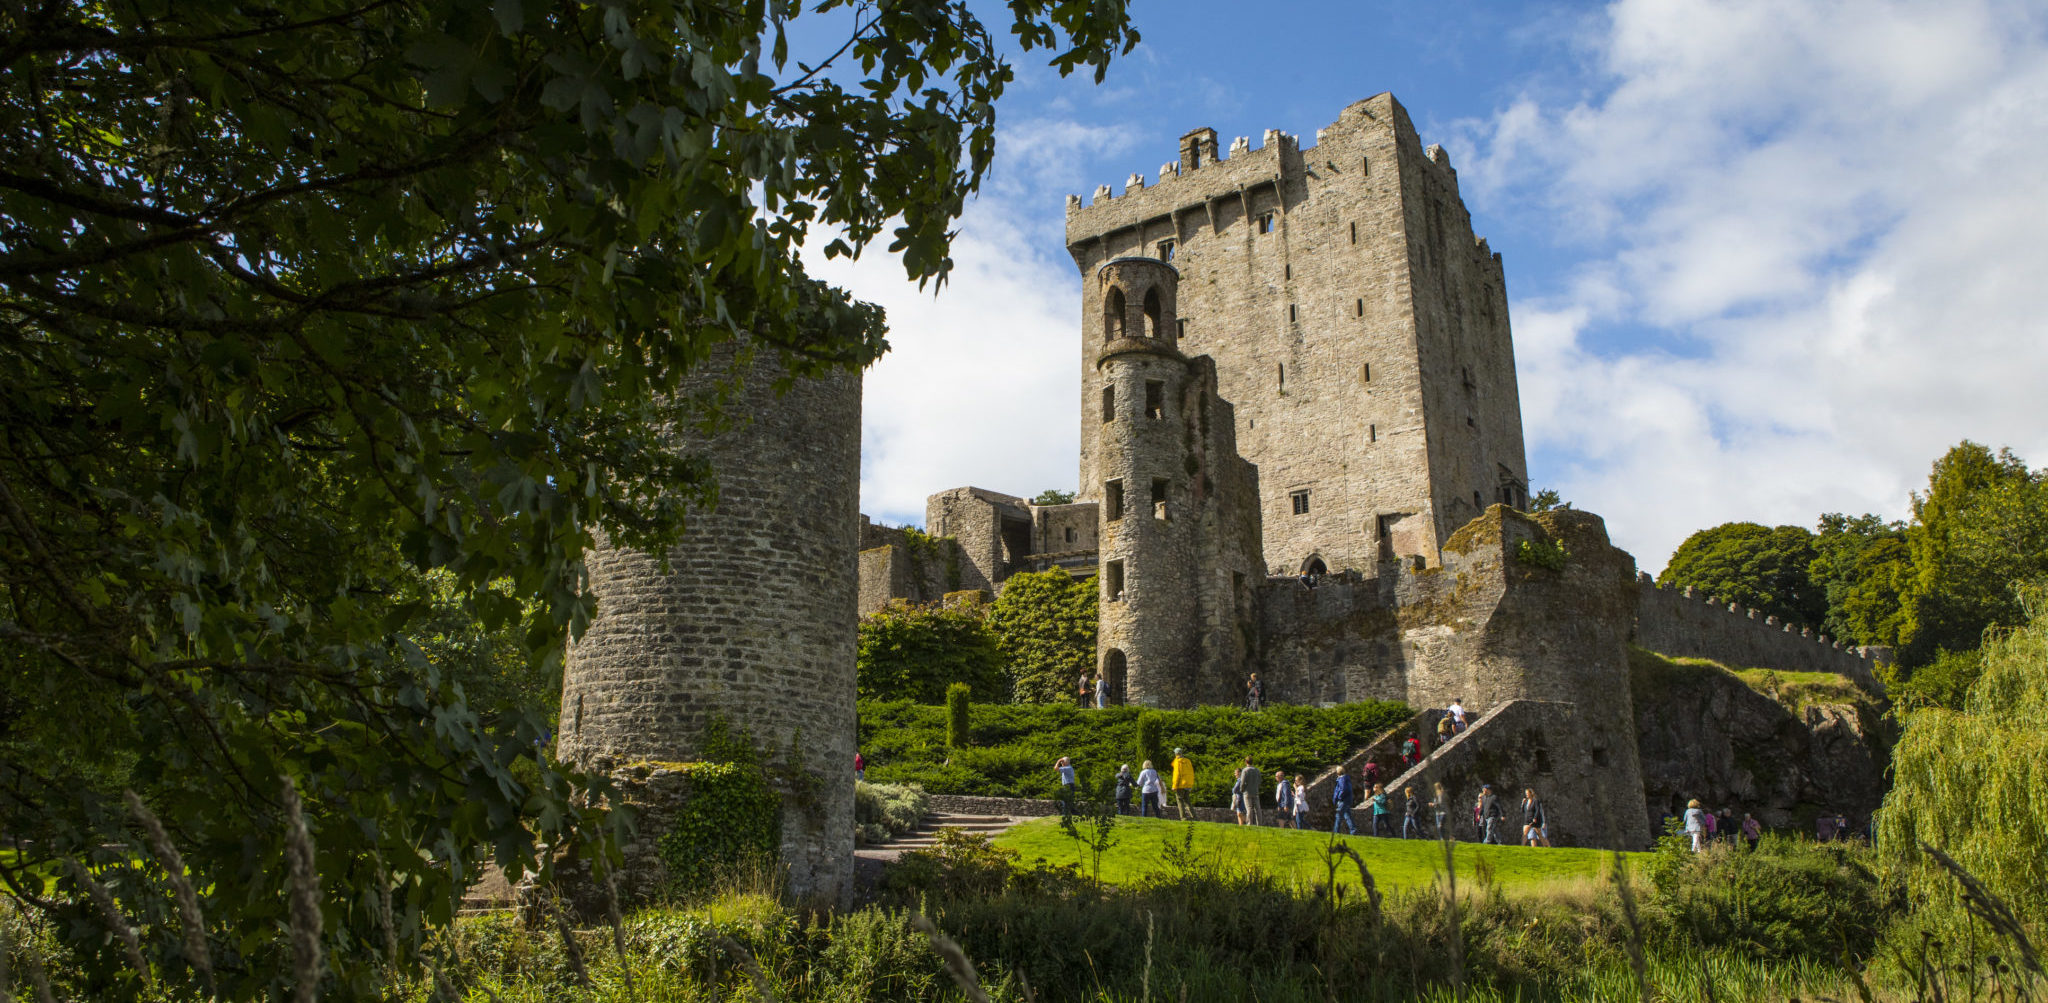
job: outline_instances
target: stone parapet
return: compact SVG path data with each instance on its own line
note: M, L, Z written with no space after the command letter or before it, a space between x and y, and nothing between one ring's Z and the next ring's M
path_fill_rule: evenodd
M1874 672L1878 665L1891 659L1889 648L1846 646L1809 627L1786 623L1753 608L1704 595L1693 588L1663 588L1646 574L1639 576L1633 640L1638 646L1669 656L1711 659L1736 668L1766 668L1781 671L1839 674L1870 693L1882 697L1886 691Z

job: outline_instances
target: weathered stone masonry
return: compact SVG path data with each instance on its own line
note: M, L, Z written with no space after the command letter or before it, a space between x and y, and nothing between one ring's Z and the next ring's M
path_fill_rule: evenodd
M558 755L585 766L695 761L699 738L713 717L721 715L778 760L794 742L808 770L821 779L816 812L786 807L782 854L794 895L838 906L851 902L852 788L841 780L854 753L860 379L851 373L798 381L781 397L770 389L780 369L768 358L747 359L730 350L701 365L681 390L693 395L735 375L744 383L731 409L740 421L711 440L679 434L677 448L706 453L719 483L717 506L690 514L688 534L670 554L666 572L653 555L600 546L586 562L598 613L587 631L567 652ZM659 868L658 861L632 860L628 869Z

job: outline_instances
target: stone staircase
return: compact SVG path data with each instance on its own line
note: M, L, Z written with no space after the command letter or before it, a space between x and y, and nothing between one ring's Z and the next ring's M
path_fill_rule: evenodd
M935 812L926 816L916 829L906 835L881 844L861 847L859 852L866 853L885 854L892 858L907 850L927 849L936 845L939 829L951 828L993 837L1015 825L1018 820L1007 815L988 815L947 812Z

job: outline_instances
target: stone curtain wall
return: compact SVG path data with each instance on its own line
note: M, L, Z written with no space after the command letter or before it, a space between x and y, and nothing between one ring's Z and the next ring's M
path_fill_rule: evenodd
M1633 791L1636 810L1617 814L1615 806L1630 801L1613 787L1629 780L1593 762L1579 736L1585 728L1578 706L1566 703L1517 699L1491 710L1469 728L1390 785L1390 794L1412 786L1423 802L1433 799L1433 784L1440 782L1446 787L1450 828L1457 839L1475 841L1484 835L1475 825L1472 810L1484 783L1492 783L1506 813L1499 832L1502 843L1521 844L1521 799L1525 788L1533 788L1545 805L1553 845L1640 848L1649 843L1647 820L1640 809L1640 786ZM1421 814L1426 827L1435 820L1426 807ZM1397 818L1401 801L1395 798Z
M1783 623L1754 609L1701 596L1691 586L1681 590L1660 588L1646 575L1639 577L1633 642L1639 646L1668 656L1712 659L1734 668L1766 668L1781 671L1834 673L1875 694L1885 693L1874 673L1877 663L1889 660L1889 649L1848 647L1806 628Z
M857 610L862 617L898 599L920 604L939 601L949 592L958 590L963 573L963 557L958 542L948 537L927 538L922 542L913 542L908 529L875 525L867 516L861 515L858 567L859 592Z
M672 553L666 574L652 555L600 546L586 561L599 608L589 630L567 651L558 754L581 765L695 761L699 737L715 715L749 734L774 763L795 743L820 792L815 813L786 809L782 856L795 895L835 905L850 904L853 848L852 787L843 780L854 753L860 379L853 373L797 382L784 396L771 391L780 367L771 361L740 359L730 349L704 364L682 390L697 394L736 374L744 383L730 411L742 421L710 441L685 440L677 448L707 451L720 486L716 508L691 514L689 534Z

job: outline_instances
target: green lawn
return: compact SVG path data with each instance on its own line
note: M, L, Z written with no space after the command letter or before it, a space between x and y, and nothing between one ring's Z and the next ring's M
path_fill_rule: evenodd
M1227 867L1255 867L1305 885L1326 880L1326 849L1329 833L1193 822L1193 849L1204 863ZM1601 877L1612 853L1603 850L1480 845L1460 842L1454 852L1461 887L1476 880L1481 861L1503 889L1521 891L1559 882L1579 883ZM1152 819L1124 818L1115 830L1119 842L1101 860L1104 881L1127 884L1149 875L1172 872L1164 847L1179 848L1190 823ZM1381 891L1428 887L1443 870L1443 845L1433 840L1406 840L1341 836L1365 861ZM995 839L996 845L1016 850L1025 864L1041 858L1056 864L1080 861L1084 874L1090 870L1085 851L1061 830L1056 819L1046 818L1023 822ZM1356 865L1344 857L1337 872L1342 882L1359 885ZM1650 854L1630 853L1632 869Z

